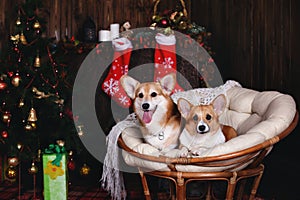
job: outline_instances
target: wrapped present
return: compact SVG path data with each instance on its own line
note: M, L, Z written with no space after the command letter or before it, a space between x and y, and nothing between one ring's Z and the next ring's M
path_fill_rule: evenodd
M43 167L44 189L44 200L66 200L67 198L67 175L66 154L65 150L63 146L51 144L49 147L45 149L43 156Z

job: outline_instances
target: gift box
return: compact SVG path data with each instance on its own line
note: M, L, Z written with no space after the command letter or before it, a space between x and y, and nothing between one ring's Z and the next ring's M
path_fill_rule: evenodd
M66 200L67 198L67 175L66 154L64 148L58 145L49 145L49 149L48 147L43 154L43 168L44 190L44 200Z

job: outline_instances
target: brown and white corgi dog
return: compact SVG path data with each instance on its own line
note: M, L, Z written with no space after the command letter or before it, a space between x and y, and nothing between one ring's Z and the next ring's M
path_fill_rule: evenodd
M234 129L230 127L226 126L222 126L219 122L219 117L223 112L225 108L226 104L226 100L225 95L221 94L214 99L211 104L207 105L199 105L195 106L185 99L181 98L178 100L177 105L182 117L185 119L185 125L183 130L180 136L180 145L181 151L180 156L187 156L190 154L197 156L201 155L204 151L217 145L229 140L237 135ZM226 129L226 131L222 131L222 129Z
M178 147L180 131L180 122L181 118L176 106L170 97L170 95L175 86L176 82L175 74L172 73L167 75L162 78L157 82L149 82L141 83L133 78L127 75L123 75L120 80L122 86L127 94L133 101L133 109L141 125L141 131L145 141L158 149L163 153L175 148Z

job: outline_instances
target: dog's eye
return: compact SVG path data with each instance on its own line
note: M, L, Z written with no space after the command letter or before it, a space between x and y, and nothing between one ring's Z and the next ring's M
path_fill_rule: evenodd
M139 98L143 98L144 97L143 93L139 93L138 96Z
M157 93L156 92L152 92L151 95L151 97L156 97L157 95Z
M193 118L194 121L198 121L198 116L196 115L194 115Z
M211 118L211 115L207 114L206 117L207 120L211 120L212 116Z

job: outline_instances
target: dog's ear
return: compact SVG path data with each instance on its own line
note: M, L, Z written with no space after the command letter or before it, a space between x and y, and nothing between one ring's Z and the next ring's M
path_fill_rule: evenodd
M121 85L127 94L131 99L134 99L135 97L135 91L138 86L140 83L140 82L131 77L127 75L123 75L120 79L120 81Z
M193 105L190 102L183 98L179 98L177 102L178 109L181 114L182 117L186 119L188 115L189 114L191 109Z
M225 95L222 94L218 96L213 100L212 104L216 113L218 116L222 114L224 112L226 104L226 100Z
M160 79L159 82L162 87L164 91L167 95L170 95L175 87L176 81L176 77L175 73L171 73L167 75Z

